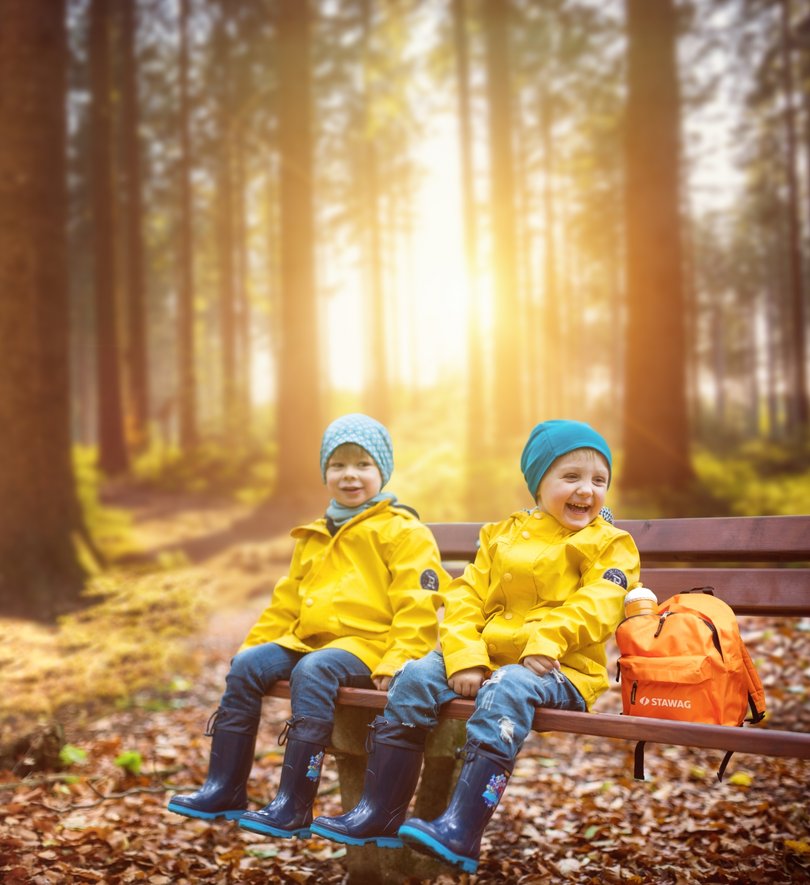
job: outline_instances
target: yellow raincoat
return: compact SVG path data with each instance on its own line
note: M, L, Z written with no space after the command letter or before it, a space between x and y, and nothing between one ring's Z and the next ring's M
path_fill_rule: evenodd
M605 644L623 616L623 602L627 589L639 580L639 553L631 536L600 517L579 532L568 530L547 513L520 511L499 523L485 525L480 532L480 547L475 559L444 593L446 611L439 630L448 678L460 670L480 666L493 670L507 664L516 664L528 655L546 655L560 662L562 671L576 687L589 707L608 686Z
M392 676L406 661L424 656L436 646L438 624L436 611L441 602L440 592L449 582L431 531L410 512L386 500L375 504L340 527L331 537L324 517L292 530L291 535L296 541L288 576L281 577L274 589L272 600L250 631L240 650L271 641L294 651L306 652L326 648L342 649L356 655L372 670L371 676Z

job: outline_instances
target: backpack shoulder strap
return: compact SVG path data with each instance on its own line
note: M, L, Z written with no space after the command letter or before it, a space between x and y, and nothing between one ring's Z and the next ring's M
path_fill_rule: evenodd
M744 664L747 684L749 705L751 712L751 723L760 722L765 716L766 706L764 688L760 678L746 646L741 641L740 646L741 656Z
M644 764L644 753L645 741L639 741L636 745L634 753L634 779L636 780L645 781Z

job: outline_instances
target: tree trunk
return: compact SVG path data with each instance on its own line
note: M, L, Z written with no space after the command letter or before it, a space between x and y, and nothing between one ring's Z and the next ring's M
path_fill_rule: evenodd
M796 134L794 80L791 55L790 0L780 0L781 26L781 69L786 140L785 170L787 182L788 242L790 309L789 357L790 361L789 402L788 418L792 436L799 441L806 439L808 427L808 407L806 373L806 328L802 266L798 174L798 155Z
M471 111L469 59L465 0L452 0L453 37L455 54L458 102L460 169L462 203L465 264L469 297L467 337L466 491L467 511L470 518L487 504L482 499L487 497L485 484L491 474L485 465L487 443L485 414L486 410L481 322L480 289L477 278L478 248L478 228L474 186L472 117Z
M216 26L215 51L218 57L221 78L218 115L217 198L216 213L219 310L221 410L225 443L230 446L237 441L239 432L237 372L236 365L236 304L234 264L234 134L232 124L234 93L232 86L232 65L231 38L226 29L225 20L226 10L223 3Z
M712 410L712 423L715 428L726 428L728 423L726 389L727 391L727 344L724 333L725 327L722 304L716 300L710 310L711 339L712 343L711 363L714 380L714 402Z
M0 175L0 292L0 343L4 368L0 376L0 497L0 609L3 615L48 619L76 605L84 579L74 545L74 534L83 532L73 473L69 424L68 293L66 219L65 110L67 54L63 3L56 0L0 0Z
M193 245L193 204L191 182L192 159L190 129L189 69L189 26L190 0L180 0L180 42L179 65L180 95L180 116L179 121L181 154L179 165L180 200L179 241L179 283L177 321L177 405L180 445L185 452L197 445L197 403L196 390Z
M140 109L137 83L136 44L137 22L137 3L133 0L121 5L123 79L122 100L122 118L126 192L126 251L127 261L126 288L128 312L128 366L129 414L131 422L132 442L137 449L148 445L149 421L149 396L146 289L144 265L141 153L139 138Z
M236 346L238 370L236 382L237 392L237 412L240 437L245 440L251 433L252 416L252 368L251 305L249 295L249 277L247 214L246 200L248 183L247 164L247 147L243 138L239 137L234 141L234 199L235 205L234 226L235 270Z
M118 312L115 287L114 256L115 232L112 142L110 55L110 16L108 0L92 0L90 11L90 36L92 172L96 323L99 459L100 469L109 476L125 472L128 468L128 455L125 443L120 378Z
M383 282L383 255L380 213L380 160L375 139L375 128L371 123L375 98L372 87L373 78L371 72L374 62L371 53L372 12L370 0L362 0L361 11L363 70L363 105L360 115L360 141L362 193L361 228L363 232L367 318L365 327L366 353L366 372L365 393L366 411L384 424L388 424L390 403L385 326L385 296Z
M308 0L278 0L280 191L282 337L280 349L278 415L278 491L287 497L304 496L321 486L318 454L321 432L317 315L315 302L314 253L314 218L312 180L310 13Z
M681 490L693 477L690 460L685 367L685 324L679 202L680 183L679 152L680 103L676 59L676 16L673 0L626 0L628 45L628 93L625 136L628 316L625 397L623 421L625 456L622 483L625 489L653 493Z
M553 131L553 99L548 89L543 89L539 103L540 131L542 143L543 169L543 204L545 284L543 321L537 332L541 342L540 349L543 400L545 407L545 415L554 416L562 414L561 365L562 350L560 338L559 293L556 234L557 217L554 186L554 173L555 161Z
M487 53L487 98L488 102L491 196L491 215L495 296L495 408L495 437L501 440L515 438L525 433L522 399L524 377L520 349L515 345L519 337L519 304L516 266L517 262L513 155L511 139L512 121L508 36L509 0L488 0L483 6Z

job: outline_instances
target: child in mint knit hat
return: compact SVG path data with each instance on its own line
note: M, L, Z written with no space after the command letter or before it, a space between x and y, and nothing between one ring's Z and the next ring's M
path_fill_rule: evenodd
M399 505L395 495L382 491L393 471L393 451L389 431L377 421L359 413L337 418L324 432L320 455L321 471L330 500L324 516L292 530L295 545L288 573L277 582L270 602L248 634L226 677L226 688L209 729L212 741L207 782L193 793L172 797L168 809L189 818L237 820L243 828L275 837L308 836L325 748L330 744L337 690L342 686L386 689L394 673L410 660L423 656L436 645L438 592L448 582L434 538L412 509ZM260 811L247 811L246 783L252 766L263 696L279 679L289 679L292 716L278 741L287 745L276 798Z
M605 645L621 618L625 592L639 579L639 555L633 539L601 514L612 475L612 456L606 440L585 422L552 419L534 427L525 446L520 465L535 506L482 528L476 558L444 593L445 613L439 629L441 649L405 665L392 681L384 714L372 723L374 737L362 799L355 808L336 818L317 817L311 831L341 843L394 847L405 844L469 873L476 872L482 835L505 788L538 706L585 711L608 686ZM463 766L448 808L433 821L404 818L419 775L426 734L436 726L443 705L459 697L476 699L475 710L467 722Z

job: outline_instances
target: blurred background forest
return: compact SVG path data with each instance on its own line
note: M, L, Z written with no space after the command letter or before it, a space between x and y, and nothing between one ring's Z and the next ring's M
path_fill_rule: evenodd
M517 466L522 444L535 422L556 416L587 420L606 434L617 458L610 503L620 516L806 512L810 493L806 335L810 247L810 2L804 0L30 0L0 0L0 499L0 614L43 618L65 610L81 596L89 561L104 557L94 530L99 498L112 483L239 498L244 504L323 507L317 448L326 423L346 411L365 411L390 426L398 464L390 488L428 520L497 518L530 502Z

